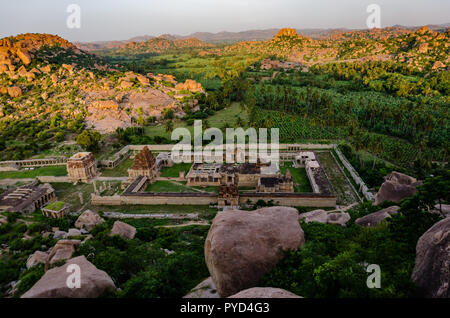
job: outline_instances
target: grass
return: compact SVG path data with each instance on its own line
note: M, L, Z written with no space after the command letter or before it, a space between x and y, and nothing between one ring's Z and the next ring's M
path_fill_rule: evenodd
M159 181L156 181L148 186L144 192L174 192L178 193L193 192L193 193L202 191L207 192L218 193L218 187L191 187L186 185L186 182Z
M65 203L61 201L58 201L51 203L46 206L45 205L45 209L51 210L54 211L58 211L62 209L64 207Z
M133 160L129 158L128 158L116 167L112 169L102 169L102 171L101 175L104 177L124 177L128 176L128 169L130 169L133 164Z
M291 173L293 179L294 185L294 190L295 192L306 193L310 193L313 191L309 181L309 179L306 172L306 169L302 168L294 168L292 167L292 163L285 163L284 166L280 167L281 173L285 174L288 169Z
M67 176L67 170L65 165L63 166L55 166L35 168L32 170L24 170L16 171L0 172L0 179L17 179L34 178L40 176Z
M179 164L175 164L174 166L170 167L165 167L161 169L161 177L164 177L175 178L179 177L179 172L181 171L185 171L186 175L188 173L192 165L192 163L181 163Z
M76 185L69 183L51 183L52 187L55 189L55 193L58 199L67 203L72 207L72 211L75 211L82 207L79 196L79 193L81 193L83 198L83 204L90 203L90 194L93 193L94 189L92 184L88 184L80 183Z
M237 127L237 123L239 116L243 122L247 125L248 121L248 116L246 112L242 110L239 103L233 103L232 105L224 109L218 111L213 115L206 119L210 127L222 128L225 127ZM149 126L145 127L145 131L146 135L151 136L160 136L171 140L171 132L167 132L164 123L156 126ZM185 121L179 120L173 120L173 129L182 127L187 128L190 132L192 137L194 131L193 126L188 126ZM204 124L202 129L205 129Z

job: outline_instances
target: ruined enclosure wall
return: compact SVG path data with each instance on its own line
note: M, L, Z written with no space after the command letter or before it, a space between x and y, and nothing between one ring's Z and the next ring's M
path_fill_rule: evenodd
M275 196L270 196L262 195L258 196L257 194L249 196L244 194L240 196L239 202L242 206L250 202L250 204L255 204L257 201L262 200L266 202L272 201L276 205L282 206L305 207L336 207L336 197L304 196L288 196L284 197L273 195Z
M161 195L157 195L149 196L114 196L104 197L93 195L91 204L96 205L165 205L206 205L217 204L217 195L212 196L208 195L202 196L194 194L191 196L170 196L162 194Z

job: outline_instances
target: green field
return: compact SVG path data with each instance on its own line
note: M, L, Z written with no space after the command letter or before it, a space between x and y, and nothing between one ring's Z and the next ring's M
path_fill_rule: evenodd
M175 164L174 166L170 167L165 167L161 169L161 177L170 178L175 178L179 177L179 173L180 171L184 171L187 174L189 171L192 165L192 163L181 163L179 164Z
M35 168L32 170L8 171L10 172L0 172L0 179L17 179L34 178L40 176L67 176L67 170L65 165L63 166L55 166Z
M128 169L130 169L133 164L133 160L131 159L126 159L120 164L116 167L112 169L102 169L101 175L105 177L124 177L128 176Z
M241 107L240 103L233 103L232 105L222 110L218 111L207 119L209 127L214 127L220 129L224 127L237 127L236 125L240 117L245 126L249 125L248 124L248 114ZM149 126L145 127L145 131L146 135L151 136L159 136L171 139L171 132L167 132L165 125L161 124L155 126ZM188 126L185 121L179 120L173 120L173 128L175 129L181 127L187 128L193 136L193 126ZM205 129L205 125L203 125L203 129Z
M64 207L65 203L61 201L56 201L51 203L44 207L47 209L54 211L58 211L62 209Z
M281 173L285 175L287 168L290 171L293 179L294 185L294 191L297 192L310 193L313 191L309 181L308 177L304 168L294 168L292 167L292 163L285 163L284 166L280 167Z

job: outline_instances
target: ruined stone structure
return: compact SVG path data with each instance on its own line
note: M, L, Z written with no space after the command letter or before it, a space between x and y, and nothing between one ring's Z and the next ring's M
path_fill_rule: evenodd
M6 191L0 195L0 212L10 211L11 212L31 213L47 204L56 200L56 196L54 190L50 184L39 184L33 183L33 184L12 189Z
M66 204L64 207L59 210L53 210L45 208L42 208L42 214L46 217L55 219L62 218L69 214L69 208Z
M218 206L219 208L226 207L238 207L239 205L239 193L238 188L236 185L232 184L230 185L223 185L219 187L218 202Z
M149 147L144 147L140 153L135 156L133 166L128 170L129 178L132 179L142 176L148 177L150 183L155 181L156 177L158 176L158 172L156 164L156 160L152 152L147 148Z
M278 177L263 177L259 179L257 188L257 192L269 192L294 193L294 185L293 181L292 176L289 170L287 170L285 176L281 175Z
M239 187L257 187L260 178L265 177L280 177L280 172L278 166L274 165L259 163L244 163L240 164L194 164L186 177L188 186L212 186L229 185L233 184Z
M67 160L67 168L69 180L73 182L81 181L87 183L98 175L97 163L92 153L88 152L82 152L74 155Z

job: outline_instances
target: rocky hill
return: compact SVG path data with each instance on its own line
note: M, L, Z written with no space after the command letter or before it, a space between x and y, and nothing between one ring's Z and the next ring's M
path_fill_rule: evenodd
M390 60L404 62L420 71L442 69L448 67L449 61L449 31L443 32L433 31L425 26L414 31L397 28L376 29L363 31L354 31L334 34L326 39L313 39L309 37L298 35L294 29L282 29L269 41L257 41L243 42L224 48L226 53L239 52L268 55L274 55L292 61L308 65L344 61Z
M158 120L168 108L172 108L176 116L184 116L183 107L186 99L193 98L193 94L203 92L201 85L192 81L179 84L173 76L148 74L144 75L131 72L120 71L100 58L79 49L69 42L57 36L44 34L25 34L15 37L0 39L0 124L20 122L25 120L43 122L53 121L53 128L49 129L47 137L51 137L59 123L65 127L81 122L103 133L113 132L117 127L128 127L137 122L145 122L149 117Z
M123 44L119 47L118 51L125 51L135 53L162 53L167 52L172 50L197 48L199 49L213 47L214 45L205 43L195 38L181 39L174 39L170 37L166 36L162 36L157 38L153 38L147 41L141 42L130 42Z

